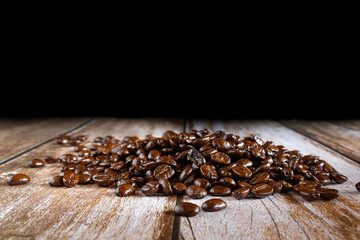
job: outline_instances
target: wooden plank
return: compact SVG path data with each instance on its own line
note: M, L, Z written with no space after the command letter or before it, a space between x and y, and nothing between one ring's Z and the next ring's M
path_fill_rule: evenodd
M93 185L78 185L73 189L49 187L48 182L51 177L60 174L60 164L47 165L44 169L32 169L27 167L27 162L32 158L50 155L59 156L68 152L72 152L72 147L57 145L54 140L35 149L0 167L0 188L2 193L0 199L0 239L5 238L54 239L172 239L173 211L176 201L176 196L165 197L146 197L138 192L132 196L122 198L115 196L114 188L103 188ZM97 136L113 135L114 137L121 138L128 135L135 135L143 137L147 134L152 134L160 137L164 131L170 129L178 132L183 130L183 120L141 119L123 119L103 118L94 120L86 126L72 133L73 135L82 134L87 134L90 140ZM17 186L9 186L5 183L7 174L16 172L26 173L33 180L28 184Z
M219 130L224 130L229 133L234 133L244 137L254 133L258 135L264 140L270 140L277 144L283 145L290 150L298 150L304 154L315 154L327 161L339 171L348 177L349 181L343 184L330 186L340 191L340 195L336 200L307 202L300 197L292 193L286 194L276 194L265 199L253 199L237 200L232 197L219 197L227 202L228 206L225 210L211 213L201 211L197 216L189 218L181 217L179 234L181 239L312 239L360 239L360 194L356 190L354 184L360 181L360 165L312 140L289 129L280 123L272 121L244 121L196 120L188 123L188 129L200 129L207 128L212 131ZM180 201L190 201L200 206L205 201L214 197L209 196L203 199L195 200L184 197Z
M63 119L59 118L49 119L46 118L42 119L0 119L0 163L6 161L11 158L37 146L52 139L61 133L66 132L76 127L89 121L91 118L65 118Z
M358 162L360 162L360 120L329 121L320 121L298 120L287 120L281 122L288 127L293 129L298 132L320 142L325 145L341 153Z

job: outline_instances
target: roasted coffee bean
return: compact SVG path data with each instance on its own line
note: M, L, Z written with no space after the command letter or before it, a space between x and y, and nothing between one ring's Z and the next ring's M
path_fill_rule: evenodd
M186 195L187 195L191 198L195 199L199 199L203 198L207 196L207 191L203 188L196 185L191 185L187 187L185 191Z
M135 181L131 179L122 179L124 180L120 180L116 181L116 186L119 186L123 184L129 184L133 186L135 189L137 186L137 185L136 181Z
M60 161L60 158L50 156L46 156L44 159L45 162L49 164L55 163Z
M336 183L340 184L345 182L349 179L347 177L341 174L337 173L331 173L330 175L331 179L333 179Z
M184 182L192 173L193 172L193 168L192 167L188 165L189 166L186 166L180 174L178 179L180 182Z
M219 179L218 178L218 174L214 165L210 165L204 164L200 166L200 173L202 177L207 179L211 181Z
M32 159L29 163L29 167L35 168L39 167L43 167L45 164L45 162L43 160L35 158L36 159Z
M123 184L119 186L118 186L115 191L115 193L117 196L122 197L133 195L135 193L135 189L132 185L128 184Z
M77 175L79 178L79 184L86 184L91 182L91 176L87 174L79 174Z
M195 216L200 212L200 208L198 205L188 202L181 202L176 205L175 210L174 210L176 215L180 216L191 217Z
M231 171L234 175L235 176L240 179L246 179L251 177L252 175L252 171L248 168L244 166L235 166L235 167L231 169Z
M156 195L156 194L159 190L160 187L159 182L155 181L150 181L146 183L141 187L141 190L144 194L148 196L152 196Z
M186 184L179 182L177 182L173 184L172 187L173 193L177 195L184 195L185 193L185 191L187 187L187 185L184 185ZM194 184L196 185L195 182L194 180Z
M238 185L237 184L233 178L228 177L224 177L220 179L219 179L218 183L221 185L222 185L226 186L230 188L234 188Z
M160 178L158 182L159 182L160 188L160 189L163 194L168 196L173 195L173 193L170 182L166 179L164 178Z
M278 193L282 191L283 183L282 181L274 181L266 183L273 188L273 194Z
M63 176L54 176L54 177L50 179L49 183L51 186L58 187L64 186L63 181Z
M326 200L331 200L337 198L339 195L339 191L335 189L325 188L324 188L320 187L322 188L317 188L316 191L320 193L320 195L321 199Z
M235 199L239 200L241 199L245 199L250 193L250 189L252 188L248 187L244 186L245 187L241 187L233 191L231 194Z
M200 152L195 149L190 149L190 151L188 153L187 157L188 161L193 163L198 166L199 166L206 163L206 160L205 159Z
M312 186L302 186L296 185L294 189L296 189L296 192L303 198L308 201L312 201L315 200L320 199L320 194L317 190L316 192L316 188Z
M99 186L103 187L107 187L112 185L115 181L115 177L112 175L105 173L98 173L92 176L92 178L93 182Z
M215 199L211 199L204 202L201 207L204 211L211 212L219 211L226 208L227 206L226 202L221 199L213 198Z
M235 163L239 166L243 166L248 168L253 166L253 162L251 160L247 158L242 158L240 159Z
M231 159L226 153L222 152L218 152L211 154L211 160L217 163L222 164L229 164L231 163Z
M72 188L76 186L79 182L79 177L74 173L69 173L64 175L62 181L63 179L63 182L64 186L68 188Z
M253 185L260 183L265 183L269 182L270 177L269 173L265 172L261 172L261 173L256 174L251 177L249 181L250 184Z
M211 186L211 184L207 179L203 178L198 178L194 180L193 184L203 188L206 190L208 190Z
M161 177L168 179L169 178L175 174L175 170L169 165L165 164L161 164L155 169L153 173L154 177L158 180Z
M358 182L355 186L358 191L360 192L360 182Z
M29 182L30 182L30 177L24 174L16 174L12 175L9 179L8 177L8 182L7 180L8 185L20 185L25 184Z
M231 188L225 186L219 185L217 185L210 188L209 193L214 196L227 196L231 194Z
M251 187L251 191L253 195L257 198L264 198L269 196L272 195L273 191L273 188L267 184L265 183L260 183Z

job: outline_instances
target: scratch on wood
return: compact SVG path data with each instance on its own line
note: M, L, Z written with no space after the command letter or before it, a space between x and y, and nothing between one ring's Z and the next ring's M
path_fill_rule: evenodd
M289 211L288 213L300 228L303 232L307 238L307 239L311 239L310 238L307 234L304 229L293 216ZM283 212L275 202L273 201L271 197L269 197L269 199L279 210L279 211Z
M189 224L190 228L193 238L194 239L196 240L195 234L194 234L192 226L190 221L188 217L186 217L187 220Z
M273 216L272 215L266 206L261 199L261 202L264 206L269 214L274 224L277 231L278 237L280 240L281 240L281 238L279 230L277 225L275 221L274 220Z

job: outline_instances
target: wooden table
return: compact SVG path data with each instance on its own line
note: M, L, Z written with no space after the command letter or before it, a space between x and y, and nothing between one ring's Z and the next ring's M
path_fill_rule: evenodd
M217 239L360 239L360 193L356 191L355 184L360 181L360 120L334 121L306 121L288 120L284 121L264 120L243 120L165 119L76 118L64 119L32 119L28 120L0 119L0 238L7 239ZM281 144L291 150L297 149L304 154L315 154L326 160L349 179L346 183L330 186L340 191L340 196L336 200L307 202L296 194L276 194L264 199L253 199L237 200L231 197L222 197L229 204L225 210L213 213L203 212L192 218L174 216L173 209L178 201L188 201L200 204L211 197L199 200L192 200L185 196L155 197L146 197L138 192L133 196L121 198L116 197L112 188L101 188L94 185L79 185L71 189L49 187L48 180L59 173L60 164L52 164L40 169L34 169L27 166L28 161L34 158L42 158L48 155L58 156L73 151L73 147L58 145L54 139L59 133L67 133L71 135L87 134L90 140L97 136L112 135L119 138L129 135L137 135L143 137L148 133L158 137L166 130L171 129L179 132L185 130L207 128L212 131L221 130L243 136L255 133L265 140L270 140L277 144ZM28 174L32 180L29 184L15 186L7 186L6 177L15 172Z

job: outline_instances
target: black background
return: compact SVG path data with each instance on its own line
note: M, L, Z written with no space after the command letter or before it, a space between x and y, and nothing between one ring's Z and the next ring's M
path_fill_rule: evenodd
M121 46L121 51L113 50L112 45L100 50L91 49L91 45L77 46L45 44L23 45L15 43L9 50L5 58L1 90L1 118L66 117L140 117L246 119L262 118L273 119L350 119L359 118L359 103L358 76L356 64L349 49L343 48L329 48L329 44L324 43L321 47L310 44L304 45L286 45L281 48L267 45L243 46L240 51L229 46L221 48L187 48L182 45L170 45L160 48L150 45Z

